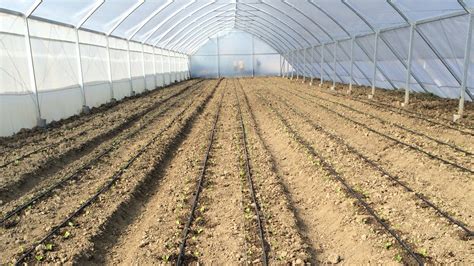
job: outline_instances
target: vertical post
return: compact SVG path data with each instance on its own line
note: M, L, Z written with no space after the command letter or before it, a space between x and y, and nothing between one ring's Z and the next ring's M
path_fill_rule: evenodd
M220 78L220 54L219 39L219 35L216 35L216 39L217 53L217 77Z
M165 65L164 60L165 60L164 51L163 49L160 49L161 68L161 74L160 72L162 79L162 85L163 87L166 86L165 74L164 63Z
M378 41L379 33L378 29L375 33L374 48L373 65L373 69L372 86L371 95L369 95L369 98L372 99L375 93L376 79L377 69L377 65Z
M311 75L310 86L314 85L313 84L314 76L313 67L313 63L315 58L314 57L314 51L315 47L314 46L310 48L310 63L309 61L311 68L310 67L311 71Z
M127 44L127 50L128 68L130 83L131 89L130 94L131 92L131 96L133 96L135 95L135 91L133 89L133 84L131 68L131 64L130 47L130 42L128 39Z
M351 62L350 63L350 80L348 94L352 93L353 80L354 80L353 76L354 58L354 47L355 37L352 37L351 40L350 57Z
M154 88L155 90L158 86L157 81L156 77L157 79L156 63L155 48L156 47L152 46L153 52L152 51L153 61L153 70L154 84Z
M320 83L319 87L322 87L324 80L324 73L323 75L324 71L324 42L321 46L321 62L320 71L321 69L320 78Z
M293 52L290 52L291 68L291 75L290 80L293 80L293 78L295 70L295 62L294 64L295 58L295 51L291 51Z
M76 55L78 59L77 62L79 82L82 100L82 112L85 113L89 113L90 110L86 103L85 91L82 67L82 61L80 47L79 35L79 31L78 28L75 28L76 40L75 39L76 49Z
M173 83L172 79L171 66L171 53L172 52L168 51L168 70L170 82L171 85Z
M405 87L405 93L404 102L402 106L407 106L409 103L410 83L411 79L412 54L413 52L414 34L415 26L416 26L413 22L410 27L409 47L408 53L407 64L407 69Z
M107 36L106 37L106 45L107 53L108 71L108 80L110 88L110 98L111 102L113 102L115 101L114 94L113 85L111 63L110 49L109 38L111 37Z
M464 62L464 66L461 86L460 87L460 97L458 111L458 116L454 116L454 120L456 121L458 119L462 118L464 111L465 96L466 92L467 84L467 79L470 62L471 45L472 39L474 19L473 17L474 15L470 10L469 15L469 19L468 34L465 47Z
M298 67L295 68L296 72L296 80L299 80L299 68L300 70L298 63L299 59L298 51L299 50L295 51L296 56L295 60L296 60L295 66L298 65Z
M30 76L30 85L34 90L35 101L36 109L36 116L37 126L41 127L45 127L46 123L45 119L42 118L41 114L41 110L39 100L38 89L37 87L36 76L34 68L34 62L31 43L29 24L28 20L28 16L25 16L25 24L26 28L25 35L25 41L28 52L27 51L28 61L28 68Z
M334 70L333 75L333 84L331 88L331 90L335 90L336 86L337 67L337 51L338 41L335 41L334 44L334 57L333 66Z
M144 89L147 90L146 74L145 69L146 69L145 64L144 46L144 45L142 42L141 46L142 50L141 48L142 56L142 67L144 82Z
M255 58L254 43L254 37L255 36L251 35L252 43L252 77L255 77Z
M283 68L282 57L280 53L279 58L279 67L280 65L279 72L279 76L282 77L283 77L283 73L282 68Z
M303 49L303 69L305 69L306 61L306 49L307 48ZM304 84L306 81L306 76L305 72L307 71L303 71L303 80L304 81L300 82Z

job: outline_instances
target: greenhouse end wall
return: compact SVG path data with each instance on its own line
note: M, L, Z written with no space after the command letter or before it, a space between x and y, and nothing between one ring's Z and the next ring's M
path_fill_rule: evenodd
M281 74L281 70L282 58L278 52L266 43L252 35L241 31L229 31L218 35L214 38L210 38L195 54L191 56L191 77L211 78L224 77L240 77L263 76L276 76Z

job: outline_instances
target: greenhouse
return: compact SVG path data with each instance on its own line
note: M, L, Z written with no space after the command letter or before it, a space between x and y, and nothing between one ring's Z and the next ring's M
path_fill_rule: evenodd
M474 0L17 0L0 1L0 217L0 264L148 265L153 264L295 264L474 264L474 178Z

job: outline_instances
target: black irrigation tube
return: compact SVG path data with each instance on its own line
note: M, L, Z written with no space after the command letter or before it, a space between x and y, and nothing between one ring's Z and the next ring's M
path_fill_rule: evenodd
M75 217L81 213L84 209L90 205L103 193L110 189L115 183L122 175L133 163L138 158L147 150L150 145L154 143L157 139L177 121L178 121L180 116L185 113L188 109L194 102L191 102L190 104L174 117L170 123L156 134L153 138L142 147L132 158L128 160L126 164L120 168L120 170L115 173L107 183L90 198L85 202L75 211L68 216L61 222L57 225L52 228L45 236L35 243L25 252L19 257L15 263L16 266L19 266L35 251L36 247L42 244L52 236L55 234L70 221ZM198 108L199 109L206 104L214 93L214 91L208 95ZM215 88L219 85L219 81Z
M178 92L163 100L153 104L149 107L139 113L137 113L128 118L127 120L117 127L107 132L105 135L109 132L111 132L117 129L123 128L134 121L150 112L161 104L162 104L175 97L178 96L191 87L198 84L204 80L201 80L193 84L187 86ZM0 169L12 164L18 161L20 161L32 155L51 147L55 147L65 142L69 141L77 136L85 132L83 130L73 137L62 139L59 141L42 146L27 153L19 156L15 158L0 165ZM90 118L84 121L80 125L86 123L92 119L93 119L92 115Z
M362 123L342 115L339 113L331 109L312 100L304 98L299 95L287 90L281 88L277 86L280 89L289 93L306 101L308 101L325 110L353 123L362 127L368 130L373 133L386 138L398 144L403 145L411 149L424 154L433 159L435 159L445 164L449 165L458 169L464 172L468 172L469 173L474 174L474 171L454 162L444 159L436 155L422 149L418 147L394 138L388 135L378 131Z
M256 196L254 184L252 179L252 175L250 165L250 161L248 153L246 132L242 114L240 102L236 89L235 84L235 79L232 87L234 87L234 91L237 101L239 119L240 123L240 127L242 132L242 143L244 152L245 160L245 168L247 181L251 195L254 207L254 210L257 217L257 222L260 240L262 251L262 262L264 266L268 265L267 243L265 239L264 232L261 215L260 214L260 206Z
M12 217L17 214L34 204L38 203L38 201L45 198L52 193L52 191L62 186L67 182L78 177L81 172L97 162L104 156L116 148L118 143L113 142L110 146L101 152L96 156L70 174L66 176L56 183L44 190L40 192L35 195L30 199L16 207L12 210L8 212L5 216L0 219L0 225L5 226L5 222ZM129 133L125 136L121 138L121 141L134 137L138 133L146 127L149 126L149 123L143 123L140 127ZM174 102L174 103L162 110L158 113L154 115L149 121L154 120L162 115L168 111L172 108L177 105L178 102ZM174 95L161 102L163 103L166 102L177 95Z
M321 163L322 168L326 171L344 186L349 194L351 196L357 199L358 201L375 220L391 235L392 235L405 251L415 260L418 265L424 265L423 261L401 237L381 218L377 215L375 211L346 181L333 167L329 162L312 147L310 143L305 140L291 127L286 119L264 99L259 95L258 96L261 100L267 103L268 108L276 115L285 127L290 135L294 136L296 141L305 148L313 157L318 159Z
M388 121L368 113L359 110L345 104L333 101L329 99L325 99L308 93L300 90L297 91L314 98L324 101L329 102L333 104L341 106L359 114L365 115L369 117L379 121L383 124L388 125L392 125L398 128L419 136L424 137L439 144L447 146L459 152L461 152L467 155L473 156L474 154L457 146L437 139L420 132L415 131L397 123Z
M350 99L358 102L367 104L375 106L384 109L389 108L389 111L404 115L410 117L418 119L430 123L434 125L442 126L468 135L474 136L474 133L457 127L452 126L448 124L443 123L433 120L437 118L430 117L430 118L423 117L423 114L408 110L395 107L389 104L378 102L363 100L358 97L349 97ZM440 119L451 123L451 121L447 119L443 118L438 118ZM342 95L338 94L330 94L335 95L339 97L345 97ZM474 129L474 128L470 127L465 127L468 129ZM324 93L331 93L320 90Z
M188 220L183 231L182 240L180 245L179 252L177 260L177 265L179 266L184 264L185 256L185 251L187 239L190 229L191 231L191 226L194 220L194 214L198 203L199 197L203 187L204 176L205 176L208 164L209 155L215 138L215 134L217 126L217 123L219 118L224 96L226 90L224 90L219 101L218 109L217 110L214 119L208 145L206 151L204 159L202 163L201 170L194 197L192 203L192 205Z
M364 161L378 171L384 176L393 181L404 188L408 192L413 193L419 199L432 208L442 216L452 223L458 226L466 233L467 237L471 237L474 236L474 232L467 227L466 224L457 220L430 201L426 198L423 194L416 192L406 184L400 180L400 178L391 174L381 166L363 154L354 147L349 144L339 136L328 131L324 129L321 125L317 124L311 120L304 114L300 112L278 97L280 101L289 109L296 114L314 129L314 130L319 131L328 136L332 139L337 143L344 146L351 152L355 154Z

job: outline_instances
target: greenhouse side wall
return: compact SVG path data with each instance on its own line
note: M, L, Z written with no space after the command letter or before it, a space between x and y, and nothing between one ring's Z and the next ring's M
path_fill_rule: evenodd
M45 119L47 123L60 120L80 113L84 110L83 106L96 107L114 100L120 100L133 94L137 94L189 78L188 59L186 55L163 50L149 45L83 30L79 30L67 25L56 24L34 19L28 19L29 33L25 18L14 14L0 12L0 122L0 136L9 136L24 128L34 128L40 119Z

